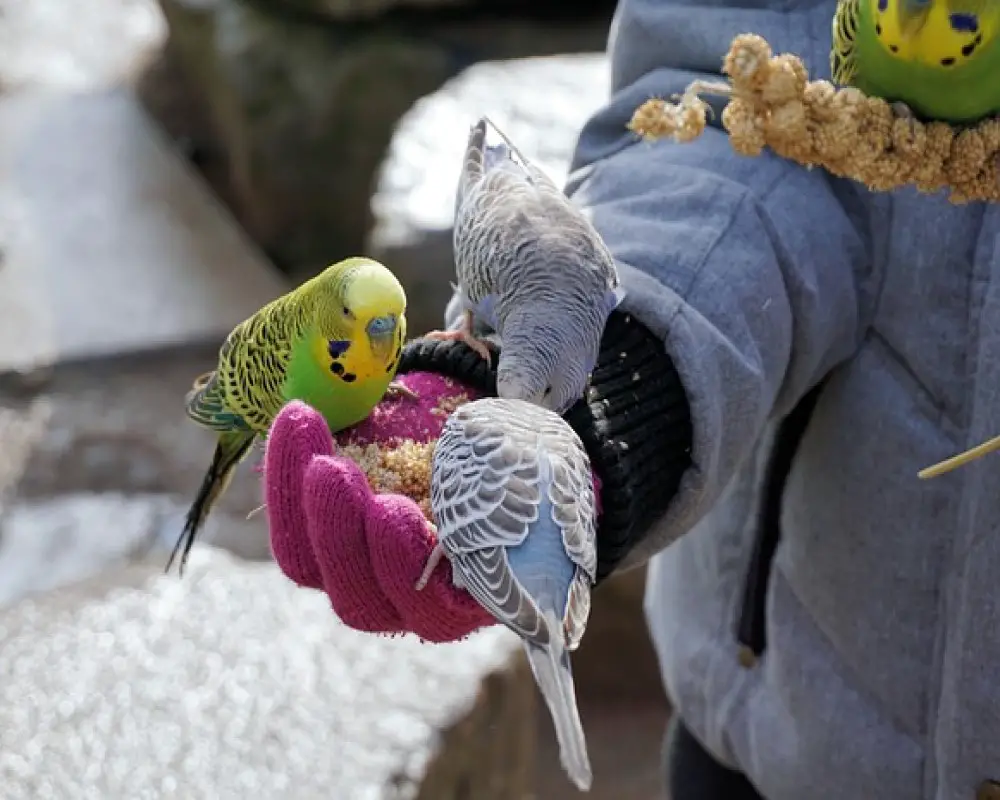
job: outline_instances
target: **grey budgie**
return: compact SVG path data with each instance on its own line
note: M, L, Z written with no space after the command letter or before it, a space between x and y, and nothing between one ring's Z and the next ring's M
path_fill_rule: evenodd
M454 240L458 292L464 312L461 325L457 330L431 332L429 338L463 340L489 361L490 355L484 343L473 335L474 322L482 321L499 334L502 346L497 383L499 397L525 400L562 413L584 394L590 374L596 362L606 319L624 297L614 260L593 225L544 172L527 161L503 133L484 116L471 128L457 192ZM503 141L492 146L486 144L487 126L493 127Z
M560 748L562 765L579 790L589 790L592 778L585 737L576 703L569 653L579 646L590 612L590 594L596 570L596 502L589 460L579 437L556 413L521 400L489 398L463 404L448 419L434 450L432 471L431 502L439 540L416 586L421 590L444 555L450 560L454 584L465 588L488 612L522 638L533 674L551 713Z

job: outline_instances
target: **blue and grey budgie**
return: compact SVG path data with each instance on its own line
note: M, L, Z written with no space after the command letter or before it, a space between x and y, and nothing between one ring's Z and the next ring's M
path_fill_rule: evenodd
M524 401L489 398L466 403L450 415L435 446L432 469L431 502L439 539L416 586L421 590L444 555L450 560L454 584L465 588L488 612L522 638L534 677L550 710L560 747L562 765L579 790L589 790L592 778L585 737L576 702L569 655L581 642L590 610L590 594L596 571L596 502L589 459L576 432L556 413Z
M595 365L607 317L625 297L614 261L594 226L545 173L526 160L506 136L484 116L471 128L457 191L454 242L458 293L464 311L460 326L456 330L431 332L429 338L463 340L489 361L491 356L484 343L473 335L473 324L483 322L500 336L502 348L498 366L497 392L501 398L525 400L562 413L584 395L591 371ZM486 142L487 126L494 127L503 142L490 147Z

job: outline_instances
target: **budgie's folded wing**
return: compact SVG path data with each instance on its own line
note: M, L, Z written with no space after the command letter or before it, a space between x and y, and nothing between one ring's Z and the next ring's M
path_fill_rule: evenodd
M468 556L459 556L451 560L453 569L458 571L463 587L475 598L477 602L500 622L525 640L542 647L547 646L550 640L550 631L536 602L518 581L508 564L506 551L502 548L489 548Z
M206 428L222 433L250 429L246 422L240 415L229 410L225 402L225 398L217 377L217 373L214 371L198 377L185 399L186 413L192 420Z
M548 489L554 519L562 532L564 546L571 560L593 579L596 569L596 521L592 512L595 506L594 492L589 461L581 445L570 436L572 430L563 422L568 433L557 440L562 443L562 450L551 453L552 479Z
M535 603L518 582L509 566L505 548L520 545L527 535L528 525L536 519L542 494L537 453L522 446L506 435L503 424L480 415L463 418L461 409L450 418L435 448L432 484L432 500L439 540L462 584L476 600L498 620L526 639L544 646L548 640L548 630Z
M830 56L831 75L834 81L841 85L851 85L857 73L857 65L855 55L855 38L863 0L839 0L833 20L832 45Z
M260 432L266 431L285 403L284 389L293 346L304 334L304 314L293 293L272 303L234 329L220 350L220 388L227 406L242 418L249 427Z
M591 599L592 581L582 571L578 570L570 586L563 621L563 634L567 650L571 652L575 651L581 642L586 628L591 607Z
M590 591L595 577L597 564L595 497L590 463L582 444L569 426L562 420L553 419L550 423L546 423L544 433L549 448L552 479L548 489L548 497L552 504L552 516L562 532L563 545L570 559L577 567L577 573L570 586L563 623L568 649L575 650L584 634L590 610Z

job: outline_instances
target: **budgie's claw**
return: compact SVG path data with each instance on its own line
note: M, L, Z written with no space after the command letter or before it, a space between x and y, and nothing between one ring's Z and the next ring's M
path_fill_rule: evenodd
M429 555L423 571L415 584L415 591L422 591L426 586L433 572L440 562L444 555L444 551L440 544L437 544Z
M393 398L405 397L411 400L419 400L420 398L418 393L412 390L400 382L394 381L388 385L385 394L386 397L395 397Z
M917 115L905 102L897 101L890 104L892 115L895 121L899 121L904 123L908 130L906 135L912 140L916 135L916 129L919 121Z

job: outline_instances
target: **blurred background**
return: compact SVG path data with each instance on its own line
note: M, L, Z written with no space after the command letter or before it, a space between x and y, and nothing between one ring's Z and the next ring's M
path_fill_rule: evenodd
M407 290L412 334L439 326L453 273L450 226L456 177L469 123L485 112L556 178L564 177L579 128L606 97L610 75L603 52L614 4L609 0L23 0L0 0L0 693L0 798L246 797L271 798L569 798L579 796L562 774L548 717L513 640L498 630L446 648L356 635L334 620L324 597L293 587L270 562L265 517L244 518L259 502L259 480L248 460L206 526L203 542L183 579L161 573L214 443L186 420L180 405L193 377L212 367L223 334L258 307L337 259L364 252L393 268ZM642 570L602 585L574 671L595 774L594 798L624 800L660 797L659 743L668 713L642 615Z

